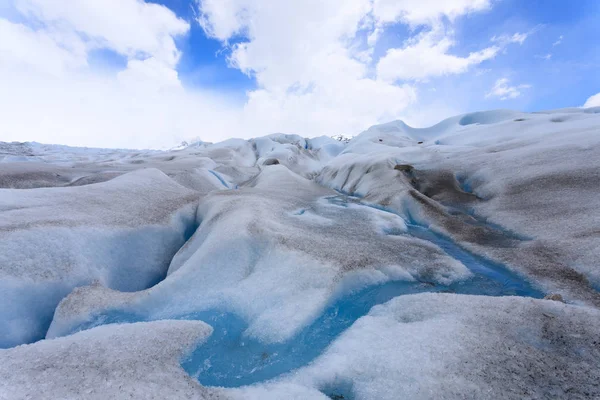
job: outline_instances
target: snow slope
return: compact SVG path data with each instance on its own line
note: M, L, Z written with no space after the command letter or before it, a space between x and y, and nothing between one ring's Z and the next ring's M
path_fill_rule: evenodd
M126 174L108 182L72 188L0 189L0 293L4 301L0 305L0 348L30 342L44 337L56 306L74 287L90 283L95 280L108 287L124 291L137 291L151 286L164 278L171 258L194 231L198 194L179 185L156 169L145 169Z
M353 207L349 209L329 202L337 194L295 174L282 165L269 166L242 190L215 192L204 198L198 210L198 218L202 220L200 228L172 260L167 279L145 292L139 292L137 299L126 299L124 312L147 316L147 319L169 318L216 309L235 313L248 323L247 336L268 343L285 341L315 319L348 280L356 281L356 287L393 280L437 282L446 285L470 277L468 269L430 244L411 237L381 235L380 225L404 228L401 218L369 208ZM88 307L79 313L61 303L49 332L49 337L67 334L91 318ZM79 298L88 294L82 291L69 297L69 304L89 304L91 300ZM109 308L116 308L112 301Z
M0 253L0 292L6 300L0 307L0 346L39 342L0 351L1 398L26 398L41 392L49 397L93 397L107 384L115 398L147 398L154 387L158 397L217 398L333 398L337 399L408 398L598 398L600 266L600 108L526 113L502 110L462 114L425 129L412 128L399 121L373 127L347 142L324 137L308 139L296 135L276 134L249 140L231 139L221 143L194 145L165 152L69 148L61 146L16 143L0 145ZM164 387L152 386L134 376L163 363ZM92 377L84 391L72 380L59 380L70 367ZM32 381L34 357L47 365L44 379ZM82 353L102 367L86 369L81 363ZM103 355L89 354L88 342L103 349ZM116 374L99 374L106 366Z
M217 399L224 398L210 390L203 388L183 371L178 361L182 354L193 345L204 342L211 333L211 328L202 322L192 321L159 321L148 323L104 326L65 338L40 342L0 351L0 399L102 399L125 398L162 399Z
M342 155L326 165L316 180L330 187L364 196L367 201L394 208L402 213L404 199L407 195L426 205L418 211L420 218L435 229L451 236L470 249L500 260L545 285L548 291L565 291L582 300L597 303L597 295L584 283L587 279L596 287L600 286L600 261L598 227L600 223L600 214L596 212L598 189L600 182L600 140L598 109L576 110L530 114L499 112L476 113L452 118L426 130L405 129L403 123L372 128L352 141ZM499 232L534 239L520 243L518 252L498 241L495 237L472 225L478 221L484 221ZM411 136L425 141L420 145L387 144L387 135L402 138ZM394 165L406 165L403 179L392 179L390 168Z

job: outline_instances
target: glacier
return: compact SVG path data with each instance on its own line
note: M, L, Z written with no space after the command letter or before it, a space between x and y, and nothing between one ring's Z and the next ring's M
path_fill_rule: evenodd
M591 398L599 396L600 244L600 107L529 113L502 110L471 113L450 118L430 128L413 128L400 121L374 126L348 141L278 133L250 140L234 139L214 144L202 142L168 151L91 149L32 143L0 143L0 398L131 398L266 399Z

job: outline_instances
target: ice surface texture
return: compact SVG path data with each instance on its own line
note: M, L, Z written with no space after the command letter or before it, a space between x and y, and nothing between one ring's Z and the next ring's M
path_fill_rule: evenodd
M597 382L600 372L598 333L600 315L596 309L569 306L556 302L513 297L496 298L445 294L420 294L398 297L382 306L373 307L369 315L358 320L314 363L279 381L271 390L271 398L277 398L277 386L292 383L321 389L330 396L339 395L353 399L417 399L450 398L454 399L593 398L598 394ZM261 398L259 388L242 389L243 398Z
M119 398L162 399L218 399L222 397L210 390L203 388L180 368L179 359L191 346L206 340L212 330L207 324L195 321L168 321L105 326L64 338L40 342L7 350L0 350L0 399L112 399Z
M500 110L456 116L427 129L414 129L399 121L370 128L346 144L326 137L306 139L296 135L277 134L250 140L233 139L217 144L199 143L170 152L82 149L34 144L1 144L0 186L14 189L0 190L0 253L1 291L9 300L0 309L4 347L46 338L33 344L0 351L1 398L93 397L109 386L113 397L156 397L281 399L516 398L591 398L599 396L599 270L598 203L600 187L600 115L594 110L569 109L532 114ZM559 292L568 304L538 298ZM45 366L39 383L30 378L39 364ZM81 386L71 368L91 377ZM87 342L103 353L91 355Z
M196 226L195 212L198 195L174 182L157 169L145 169L127 174L105 183L72 188L31 189L27 190L0 189L0 294L3 300L0 304L0 347L7 347L44 338L58 302L76 287L96 280L107 287L123 291L135 291L150 287L164 278L171 259Z

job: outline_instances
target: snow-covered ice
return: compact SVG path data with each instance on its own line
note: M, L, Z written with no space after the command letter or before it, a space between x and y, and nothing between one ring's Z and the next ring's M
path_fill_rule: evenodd
M600 249L600 108L525 113L503 110L462 114L421 130L397 121L373 127L348 141L277 134L249 140L233 139L214 144L200 142L167 151L88 149L30 143L0 143L0 292L0 348L33 343L0 351L0 398L93 398L107 388L110 397L165 398L333 398L337 399L450 398L593 398L599 396ZM552 293L567 303L541 299ZM85 385L77 385L79 373L86 375ZM40 371L43 365L42 378L29 378Z
M600 312L594 308L570 306L559 302L512 297L495 298L446 294L417 294L397 297L385 304L374 307L368 315L360 319L345 332L314 363L268 385L253 386L233 391L241 399L271 399L284 398L289 387L304 388L304 398L320 398L311 391L318 389L332 398L369 399L417 399L450 398L454 399L593 398L597 396L597 383L600 378L600 347L597 342L600 325Z
M197 321L167 321L104 326L68 337L40 342L0 351L0 399L102 399L125 398L156 399L220 399L224 398L214 391L202 387L185 373L179 364L179 359L191 346L204 342L212 330L207 324Z
M75 287L97 280L104 286L123 291L137 291L153 285L164 278L171 258L195 230L198 194L181 186L156 169L145 169L126 174L104 183L70 188L0 189L0 291L3 301L0 305L0 348L33 341L44 337L58 302Z
M172 317L216 308L237 314L249 323L247 335L268 342L284 341L316 318L346 280L356 281L355 285L382 283L390 280L423 281L447 284L468 278L471 274L466 267L430 244L407 236L382 235L378 219L388 218L391 224L404 224L402 219L368 207L345 207L326 201L337 194L295 174L282 165L273 165L265 169L242 190L213 192L203 199L198 209L198 218L203 222L194 235L172 260L167 279L145 292L140 292L132 306L126 306L128 313L149 314L149 320L167 316ZM87 308L81 315L67 315L60 306L49 333L53 336L70 332L77 323L65 323L70 319L82 322L89 317ZM74 299L70 303L87 304L90 300Z

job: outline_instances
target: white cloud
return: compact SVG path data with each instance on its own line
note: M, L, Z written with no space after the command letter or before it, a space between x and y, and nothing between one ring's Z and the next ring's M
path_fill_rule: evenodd
M249 11L250 1L238 0L204 0L198 3L200 14L198 20L200 24L208 35L222 41L226 41L237 34L241 34L251 21Z
M46 32L34 31L25 26L19 24L15 24L0 18L0 61L3 61L0 65L5 66L10 63L19 68L30 69L38 72L42 72L57 76L63 75L72 69L87 66L87 61L85 55L71 52L63 48L50 37Z
M212 27L207 31L224 42L237 32L246 32L247 41L234 46L230 59L232 65L249 74L254 74L261 86L272 88L285 88L295 85L306 86L317 80L347 76L351 79L359 78L365 75L366 69L364 65L353 59L347 40L352 40L369 8L369 0L354 0L343 2L324 2L317 0L286 2L277 2L254 0L229 0L227 8L221 1L205 1L201 3L203 25ZM242 17L249 14L252 19ZM216 14L219 18L213 19Z
M241 129L236 123L237 116L227 101L217 95L190 93L181 88L164 86L160 89L152 86L129 85L110 77L86 74L59 78L33 75L14 74L0 76L0 114L2 122L0 129L0 140L11 141L36 140L41 142L101 147L154 148L169 147L187 138L200 135L203 139L220 138L236 135Z
M65 0L16 0L13 5L30 21L28 25L13 22L0 18L0 117L1 122L0 135L1 140L31 140L89 146L154 147L168 146L177 140L198 134L198 127L202 126L223 136L228 135L236 128L226 122L232 120L230 107L219 97L209 93L193 94L186 91L182 86L175 68L179 54L173 38L188 31L189 25L178 18L167 8L134 0L84 0L73 3ZM89 68L87 58L90 51L99 48L108 48L123 55L127 60L127 67L117 74L107 75L96 72ZM222 123L216 123L216 116L223 116Z
M588 98L583 107L585 108L594 107L600 107L600 93L597 94L592 96Z
M387 15L387 20L403 20L410 24L428 26L429 30L408 40L403 48L390 48L385 56L381 58L377 67L378 77L387 81L406 80L426 80L433 77L464 73L472 67L494 58L501 51L505 51L507 46L514 43L522 45L529 36L540 27L533 28L530 32L498 35L491 38L493 45L471 53L464 57L450 54L450 50L455 44L452 31L446 28L440 17L444 16L451 20L463 14L485 10L490 7L490 3L486 1L469 0L442 2L417 2L382 0L386 5L382 14ZM409 4L420 5L410 12L404 8Z
M470 67L494 57L504 45L494 45L461 57L449 54L454 42L449 25L459 16L489 9L492 5L490 0L451 0L443 2L435 0L365 0L327 1L315 0L275 2L264 0L198 0L200 14L199 21L209 35L227 44L236 38L243 38L242 42L233 46L230 58L230 65L256 78L258 89L250 92L244 117L264 115L265 125L277 130L292 130L303 134L355 133L367 125L399 117L409 106L417 101L417 90L413 83L399 82L424 80L430 77L466 72ZM390 50L376 66L371 65L372 51L380 35L389 24L425 25L425 33L409 39L404 48ZM365 40L357 45L358 32L366 32ZM520 41L525 39L515 35L511 40Z
M400 22L408 25L413 28L420 26L424 26L438 30L445 24L441 21L447 21L451 24L456 18L470 13L483 11L491 8L491 0L448 0L444 1L434 0L373 0L372 5L372 10L367 21L373 26L373 30L368 37L367 44L373 48L387 25Z
M491 0L448 0L444 1L436 0L374 0L373 5L373 14L377 20L386 23L401 21L413 26L420 25L431 25L444 17L452 21L458 17L469 13L482 11L491 8Z
M470 68L495 57L510 44L515 43L522 44L535 29L529 32L523 33L506 34L492 37L491 41L495 44L478 51L472 52L463 58L449 53L455 43L452 37L452 33L444 30L440 21L433 21L430 30L423 33L407 41L406 47L389 49L385 56L381 58L377 66L377 73L380 78L387 81L406 80L426 80L432 77L464 73ZM472 2L479 4L483 7L485 2ZM435 12L430 17L435 17Z
M231 65L256 78L259 88L250 92L243 116L247 126L253 126L252 119L260 118L266 130L288 130L308 135L359 131L370 124L396 117L400 111L417 98L415 89L406 85L394 85L369 76L369 57L355 46L355 36L364 25L371 9L371 0L353 0L341 2L324 2L320 0L277 2L254 0L227 1L205 0L200 3L201 23L209 34L225 43L242 31L246 40L234 46L230 58Z
M450 54L455 42L452 32L453 21L463 15L489 10L493 0L358 0L336 1L308 0L283 1L255 0L198 0L198 21L208 35L221 41L229 55L229 65L257 79L257 88L248 92L244 103L231 101L205 90L187 90L179 79L176 67L181 54L175 39L189 31L189 25L166 7L137 0L9 0L20 15L17 23L0 18L0 125L0 137L4 140L38 140L90 146L153 147L168 146L186 137L198 136L213 141L233 136L247 137L282 131L310 136L339 133L354 134L372 124L402 117L418 121L428 121L442 116L408 115L416 110L429 109L419 104L418 82L434 76L462 73L495 56L509 43L521 43L525 38L517 34L466 56ZM419 34L409 37L402 48L392 49L375 66L372 60L374 48L381 33L396 23L425 27ZM127 64L122 71L100 72L88 65L89 53L98 49L109 49L121 55Z
M522 84L515 86L510 86L508 78L502 78L497 80L495 84L490 91L486 94L485 98L496 97L502 100L514 99L521 96L521 90L531 88L531 85L527 84Z
M62 32L77 32L84 33L85 39L79 39L85 41L88 46L95 47L110 48L133 59L141 53L154 57L172 66L177 62L179 53L174 42L174 37L186 33L190 27L188 23L176 17L174 13L165 7L159 5L146 3L140 0L79 0L75 1L57 0L15 0L16 7L24 14L37 19L50 27L51 31Z
M553 43L553 46L557 46L561 44L563 40L563 35L560 35L558 39Z
M517 43L521 46L532 32L533 33L534 31L523 33L515 33L511 35L506 34L498 36L493 36L491 40L493 42L495 42L501 45L506 45L512 43Z
M403 48L390 49L380 60L377 66L377 76L385 81L408 80L424 80L431 77L463 73L473 66L495 57L501 48L497 46L492 46L476 52L471 53L464 58L447 53L454 44L453 40L438 30L434 29L421 35L416 41Z

